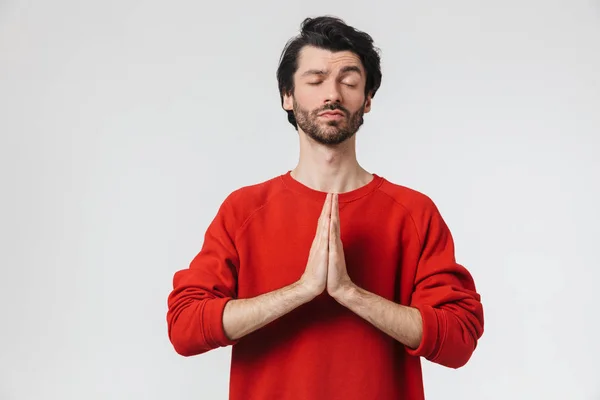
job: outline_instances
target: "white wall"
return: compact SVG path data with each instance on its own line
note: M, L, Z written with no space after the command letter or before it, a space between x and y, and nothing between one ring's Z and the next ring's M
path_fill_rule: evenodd
M600 399L600 331L597 284L600 188L600 6L598 1L380 1L375 3L338 1L171 2L122 0L95 2L59 0L51 1L0 1L0 175L1 179L0 362L0 399L104 399L227 398L230 348L187 359L177 356L167 340L165 312L173 272L187 266L202 244L203 233L225 195L237 187L270 178L295 166L298 140L279 105L275 72L280 52L305 16L331 13L372 34L382 50L384 79L359 138L359 159L368 170L427 193L436 201L455 236L459 260L473 271L486 308L486 331L470 364L455 371L424 362L427 399Z

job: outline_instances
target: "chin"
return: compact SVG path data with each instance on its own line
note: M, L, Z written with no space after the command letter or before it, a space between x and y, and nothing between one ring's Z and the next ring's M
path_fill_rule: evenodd
M327 133L332 132L338 133L339 131L345 129L346 127L347 129L346 124L337 122L338 121L330 121L332 122L327 122L322 125L321 125L323 130L327 132Z
M336 133L320 135L319 136L316 140L321 143L326 145L335 146L339 145L349 140L352 135L348 136L342 136L336 132Z

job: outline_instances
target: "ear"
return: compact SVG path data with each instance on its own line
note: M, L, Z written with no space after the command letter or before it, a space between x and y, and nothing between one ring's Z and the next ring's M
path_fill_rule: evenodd
M293 95L289 94L284 94L283 97L283 102L282 107L283 105L284 110L291 111L293 110Z
M371 108L372 97L369 93L365 102L364 108L364 112L365 114L369 112Z

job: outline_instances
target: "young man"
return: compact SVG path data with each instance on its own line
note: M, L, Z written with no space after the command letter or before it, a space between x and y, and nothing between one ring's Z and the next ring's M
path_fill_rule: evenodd
M230 400L299 399L307 400L424 399L420 358L453 368L461 367L469 360L483 332L483 308L470 273L455 261L453 239L435 204L425 195L363 170L356 159L355 136L381 82L380 60L369 36L330 16L304 20L300 35L286 44L277 73L282 104L300 139L300 158L295 169L270 180L234 191L226 198L207 231L202 248L187 269L176 272L167 315L169 337L177 353L186 356L197 355L221 346L233 345L230 384Z

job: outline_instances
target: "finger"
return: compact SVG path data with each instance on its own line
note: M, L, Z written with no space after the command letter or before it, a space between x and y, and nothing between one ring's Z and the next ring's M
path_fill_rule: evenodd
M337 231L335 228L334 223L332 223L328 242L328 248L329 260L330 262L334 262L337 260L338 254L340 250L339 241Z
M321 216L324 216L330 213L331 205L331 195L332 194L328 193L325 200L321 213Z
M332 195L328 193L323 207L322 214L322 219L327 223L326 227L327 226L329 222L331 214L331 209Z
M337 241L336 234L335 222L333 218L332 218L330 223L329 232L329 246L332 251L335 247L336 241Z
M331 214L330 223L330 237L335 238L339 237L339 205L338 196L336 193L332 198Z
M321 236L319 235L323 228L324 223L327 219L326 216L327 218L328 209L330 209L329 200L329 194L328 194L324 202L320 215L318 219L317 230L315 238Z
M325 212L321 219L320 228L321 238L326 244L329 237L329 229L330 221L331 207L332 195L328 194L325 202L324 209Z
M338 227L339 225L339 195L337 194L333 195L332 204L331 210L332 208L331 214L336 220L338 223Z
M331 209L333 198L334 195L332 193L328 193L325 207L326 211L326 216L329 217L331 216Z

